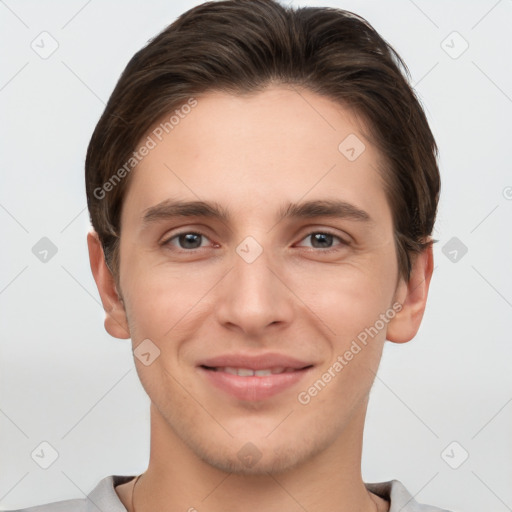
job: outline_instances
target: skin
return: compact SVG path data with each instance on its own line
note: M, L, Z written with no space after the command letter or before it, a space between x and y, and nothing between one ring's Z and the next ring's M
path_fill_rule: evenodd
M352 111L310 91L274 85L256 94L241 97L214 91L199 97L197 106L135 168L122 210L119 291L107 266L95 231L88 233L91 267L106 312L105 327L113 337L132 338L133 349L149 338L161 353L148 367L135 358L138 374L151 402L151 448L148 468L137 484L134 502L137 512L154 510L243 511L249 502L256 511L388 511L389 503L366 490L361 475L362 438L368 398L386 339L402 344L415 336L424 312L433 265L431 248L414 258L411 278L407 282L399 276L391 212L384 190L381 155L365 136L364 125ZM261 353L270 351L291 355L314 365L312 372L299 383L270 398L257 402L238 400L211 386L195 366L200 359L235 352ZM350 346L359 333L373 324L397 302L403 307L306 406L298 402L298 393L308 389ZM232 216L226 221L204 217L173 217L143 227L142 217L147 209L168 199L216 201ZM342 200L368 213L369 220L335 217L277 219L282 203L331 199ZM356 134L367 148L355 161L349 161L337 148L348 134ZM264 250L256 260L248 264L235 250L248 235L254 238ZM236 455L248 442L255 446L260 459L250 468ZM200 248L186 248L175 233L201 233ZM133 480L115 488L122 502L130 512ZM335 234L323 245L316 244L313 233Z

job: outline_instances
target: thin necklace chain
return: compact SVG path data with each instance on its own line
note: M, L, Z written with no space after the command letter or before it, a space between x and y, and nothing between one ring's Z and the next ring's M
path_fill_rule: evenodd
M134 493L135 487L139 479L142 475L143 474L139 474L135 479L132 489L131 500L131 511L129 512L135 512L134 503Z

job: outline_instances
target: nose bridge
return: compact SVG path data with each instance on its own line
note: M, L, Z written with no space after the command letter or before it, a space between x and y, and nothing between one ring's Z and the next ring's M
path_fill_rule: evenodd
M236 248L232 258L233 266L221 288L217 311L219 321L225 325L236 325L245 332L255 334L260 330L272 324L290 322L293 310L290 295L281 281L276 277L274 268L279 266L275 260L270 249L265 249L252 237L246 237Z

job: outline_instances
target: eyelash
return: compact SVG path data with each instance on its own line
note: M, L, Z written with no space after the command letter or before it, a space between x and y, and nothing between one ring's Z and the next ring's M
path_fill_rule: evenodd
M324 253L329 253L338 251L342 247L347 246L350 244L339 236L329 231L321 230L316 230L308 233L299 241L302 241L315 234L322 234L331 236L336 239L340 242L337 246L323 249L321 248L309 247L309 249ZM174 234L160 243L163 246L169 246L171 241L178 238L183 235L192 234L201 236L209 240L208 236L198 231L185 231ZM200 247L191 249L184 249L177 246L174 250L184 253L192 253L199 250L204 247Z

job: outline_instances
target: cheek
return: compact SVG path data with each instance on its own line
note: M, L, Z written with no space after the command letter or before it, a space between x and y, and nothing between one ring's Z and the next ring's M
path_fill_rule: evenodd
M285 290L280 283L276 282L276 293L282 290L282 301L293 301L304 316L314 322L324 324L326 336L333 338L336 343L345 343L349 337L357 336L360 331L371 326L391 305L395 285L396 258L392 244L387 244L360 255L351 255L346 261L336 264L309 261L300 263L286 262L280 267L273 266L290 291ZM210 312L208 304L213 300L222 300L222 294L230 293L229 280L221 282L229 266L211 262L207 264L174 264L156 263L142 251L133 247L125 252L122 289L129 302L127 309L135 344L146 338L156 338L154 343L185 334L184 330L192 329L191 320L202 318Z
M294 278L290 286L309 308L325 325L330 338L342 345L357 335L366 328L370 327L391 307L395 286L393 274L383 261L391 259L392 255L388 258L382 258L381 262L371 260L361 261L356 264L344 264L311 272L302 273L300 279Z
M204 306L201 301L205 298L219 280L223 274L217 269L174 265L170 266L148 264L148 259L142 254L133 253L127 260L126 269L130 268L123 288L129 300L127 311L130 323L139 339L154 338L157 344L181 331L188 323L190 318L200 314Z

